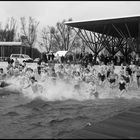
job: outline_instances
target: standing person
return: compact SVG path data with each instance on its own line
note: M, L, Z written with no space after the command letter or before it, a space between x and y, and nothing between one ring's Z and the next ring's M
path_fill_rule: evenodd
M63 64L65 60L65 57L63 56L61 56L61 63Z
M54 52L51 53L52 63L54 61L54 57L55 57L53 53Z
M39 60L37 64L37 68L39 76L41 73L41 63L42 61L39 57Z
M136 73L137 83L138 89L140 86L140 69L138 65L136 68Z

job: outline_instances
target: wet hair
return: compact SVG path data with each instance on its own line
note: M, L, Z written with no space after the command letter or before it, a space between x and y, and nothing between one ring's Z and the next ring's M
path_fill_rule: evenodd
M72 75L73 73L73 76L76 72L77 71L73 71Z
M0 68L1 71L3 71L3 68Z
M87 68L86 67L86 71L90 72L91 71Z
M44 68L45 69L41 69L45 72L48 72L48 70Z
M27 68L27 71L32 71L33 73L33 69L31 68Z
M30 79L34 81L37 81L33 75Z
M54 68L51 69L53 73L54 71L55 73L55 69Z
M77 71L74 73L79 75L77 76L80 76L80 73L81 72Z

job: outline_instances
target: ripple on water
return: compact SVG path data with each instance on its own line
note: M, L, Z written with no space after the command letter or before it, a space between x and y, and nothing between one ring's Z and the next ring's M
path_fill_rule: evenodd
M26 102L26 98L21 97L23 96L18 96L18 94L11 94L15 96L16 97L7 96L7 98L3 100L1 98L0 107L0 113L2 114L0 117L0 134L1 138L56 138L60 138L64 135L76 130L83 128L89 122L96 122L100 121L117 114L123 111L136 106L140 105L140 100L138 99L127 99L123 98L113 99L102 99L94 100L78 101L74 100L60 101L51 101L47 102L40 99L28 100ZM5 132L6 129L6 134Z

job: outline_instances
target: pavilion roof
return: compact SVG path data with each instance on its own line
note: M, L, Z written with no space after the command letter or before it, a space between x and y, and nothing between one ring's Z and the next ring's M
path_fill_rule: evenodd
M66 25L73 27L90 31L99 33L104 34L111 36L121 38L126 37L134 37L134 38L138 37L138 32L140 20L140 16L135 16L131 17L115 18L111 19L95 20L78 21L65 22Z

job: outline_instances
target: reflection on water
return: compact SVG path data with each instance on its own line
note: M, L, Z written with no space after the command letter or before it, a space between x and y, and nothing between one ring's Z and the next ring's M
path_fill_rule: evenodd
M56 101L44 101L40 99L36 98L32 100L26 97L22 94L18 92L15 92L0 90L0 138L60 138L65 135L71 132L82 128L87 125L88 122L97 122L105 119L123 111L136 106L140 104L139 99L133 98L129 99L121 98L109 98L80 101L74 100Z

